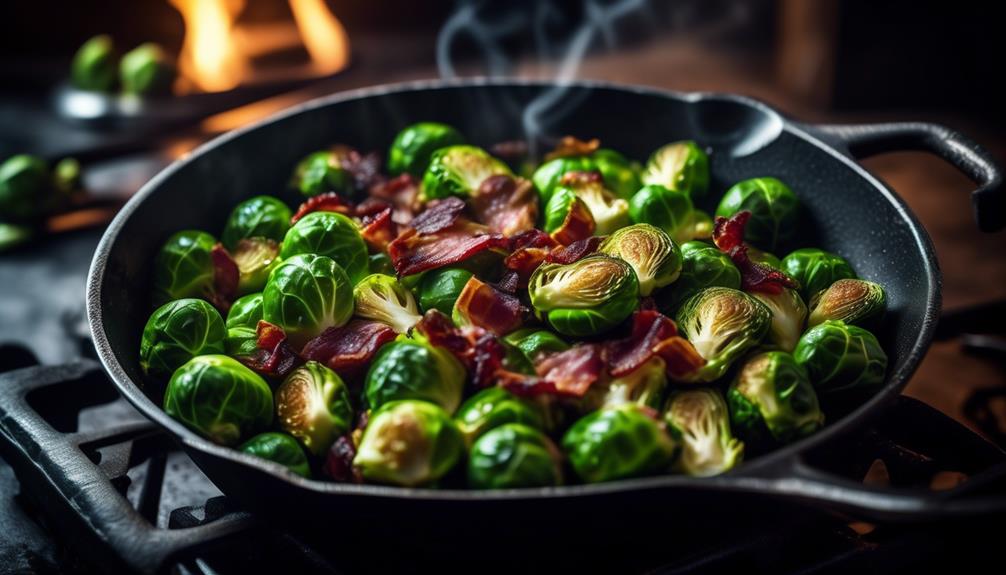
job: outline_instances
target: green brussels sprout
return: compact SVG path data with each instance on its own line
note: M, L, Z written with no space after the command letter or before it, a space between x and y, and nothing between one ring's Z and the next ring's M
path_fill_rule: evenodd
M848 391L872 389L883 385L887 364L887 356L874 335L861 327L849 325L841 321L828 320L806 331L800 339L793 354L797 362L806 370L815 389L821 394L834 394Z
M654 474L667 469L673 461L678 449L677 443L666 431L663 423L657 420L639 405L628 403L595 411L577 420L563 436L562 446L577 476L586 483L595 483Z
M365 398L369 408L376 409L387 403L398 400L413 399L427 401L438 405L449 413L453 413L459 405L466 378L465 367L448 351L420 340L399 339L382 347L373 361L365 379Z
M566 189L570 191L586 205L595 223L594 235L607 235L629 224L628 205L627 201L616 196L605 187L603 181L588 177L583 178L564 178L561 185L555 189L554 196L562 195ZM549 211L550 202L546 207L546 221L554 220L554 216Z
M519 350L529 363L533 365L544 355L568 350L570 346L555 334L549 331L535 328L523 328L506 335L503 339L505 343Z
M53 169L52 178L52 184L55 190L61 195L65 197L80 189L81 185L81 167L79 162L71 157L61 159Z
M668 399L664 414L664 419L672 436L678 440L682 447L681 454L675 465L677 470L691 476L708 477L729 471L741 463L744 451L744 444L732 435L728 407L719 390L709 388L673 392Z
M449 317L452 313L454 305L468 281L474 275L469 271L457 268L442 268L429 271L423 276L420 282L418 291L419 297L419 306L424 313L432 309L437 309Z
M807 308L796 289L783 288L779 294L770 294L762 292L754 292L750 294L768 307L772 314L771 324L769 330L768 339L780 349L787 352L792 352L804 330L804 326L807 315Z
M104 92L112 92L116 79L116 56L112 38L107 35L99 35L89 39L78 50L73 59L71 69L71 80L74 86L81 90Z
M229 216L221 237L222 242L228 250L234 250L237 246L239 240L253 238L265 238L281 243L290 227L291 211L285 203L277 198L270 196L260 195L241 202L233 209Z
M213 235L197 230L184 230L174 234L163 245L154 260L154 303L159 304L173 300L192 297L205 298L214 292L214 286L216 269L213 262L212 251L217 242Z
M687 193L668 189L659 185L647 185L634 194L629 202L629 213L631 221L637 224L644 223L658 227L679 244L692 240L695 235L695 226L693 204L691 199Z
M51 207L53 196L51 191L49 170L47 164L38 157L23 154L14 156L0 164L0 220L16 222L34 219L46 211Z
M273 418L273 399L271 389L261 377L234 359L223 355L202 355L192 359L177 369L168 383L163 403L165 412L194 431L218 444L232 446L270 426Z
M236 248L231 252L232 258L239 270L238 293L242 295L262 291L271 273L281 262L279 255L280 248L276 242L270 239L257 237L239 240Z
M305 216L289 229L285 235L280 255L284 260L299 254L315 254L329 257L336 261L347 274L353 286L369 273L369 260L366 245L355 222L345 215L333 212L313 212Z
M714 223L710 215L704 211L696 209L692 211L693 218L692 235L690 239L699 240L711 241Z
M840 256L814 248L803 248L795 251L784 257L782 261L782 270L797 281L800 285L800 292L805 301L812 301L814 296L840 279L855 279L857 276L848 262Z
M658 298L659 307L669 312L675 312L683 302L703 289L711 287L724 287L738 290L741 285L740 273L728 255L711 245L700 241L690 241L681 245L682 263L681 273L672 287L659 293Z
M638 305L639 288L636 275L631 266L622 260L601 254L595 254L568 265L546 263L539 266L532 275L529 282L530 301L536 312L543 317L561 334L576 337L599 334L610 329L625 320Z
M603 241L599 247L598 252L620 258L630 264L635 272L638 280L641 296L648 296L655 290L673 283L680 275L682 263L680 250L675 242L662 230L648 224L635 224L616 231Z
M227 354L234 357L250 356L258 350L257 326L259 321L263 319L262 304L263 298L261 292L244 296L235 301L228 312L225 325L227 332L224 342L224 346Z
M573 172L597 172L601 174L605 186L619 198L628 199L641 186L636 167L616 151L608 149L599 149L588 156L564 156L547 161L537 168L531 177L533 183L540 196L541 205L547 204L565 174Z
M488 178L495 175L513 175L511 171L504 163L488 154L485 150L474 146L464 145L454 145L436 150L432 155L422 181L422 194L425 201L452 196L467 198Z
M463 455L464 443L461 435L450 416L440 406L424 401L405 400L387 403L372 414L359 444L353 463L367 481L411 487L431 484L451 470Z
M722 377L733 362L748 350L759 344L770 328L772 313L764 304L747 294L731 288L715 287L704 289L687 300L678 311L675 318L681 332L693 345L698 353L708 362L696 372L690 379L703 382L710 382Z
M485 433L472 445L468 460L468 482L470 487L477 489L501 489L555 486L562 484L561 453L549 438L539 430L519 423L507 423Z
M296 189L305 197L312 197L324 193L333 192L353 200L356 192L353 174L344 166L353 150L347 146L337 145L330 149L311 153L302 159L295 168L290 181L290 187Z
M170 376L176 369L196 356L212 354L222 354L225 350L224 342L226 331L223 320L217 310L206 301L199 299L182 299L167 303L155 310L146 323L141 339L140 354L140 366L146 375L159 378Z
M653 152L643 170L642 183L662 186L669 189L687 193L693 199L702 197L708 192L710 176L708 155L692 141L681 141L665 145Z
M315 456L325 454L338 437L349 431L353 418L353 411L347 386L336 372L315 361L309 361L290 373L275 392L276 414L280 428L299 440Z
M34 236L36 232L36 228L30 225L12 224L0 221L0 253L14 248L31 240Z
M560 181L566 173L577 172L589 172L597 169L594 163L588 156L568 156L553 159L544 163L536 169L531 178L540 198L540 205L548 205L552 198L556 189L560 186Z
M368 269L371 274L380 274L393 275L396 273L389 255L385 253L381 252L379 253L371 254L368 258Z
M762 177L745 180L732 186L723 197L716 211L716 216L728 218L741 211L749 211L751 215L745 229L745 238L747 242L764 249L773 250L782 243L792 239L796 231L798 216L798 198L787 185L775 178Z
M393 175L408 173L417 178L421 178L429 165L431 156L438 149L451 146L464 144L464 138L459 132L449 125L435 122L420 122L407 127L398 133L389 151L387 167L389 172Z
M158 44L147 42L126 53L121 59L119 72L122 91L128 94L144 94L161 95L170 93L172 84L175 78L175 68L171 58L167 54Z
M285 466L291 471L304 477L310 478L311 472L308 460L302 448L293 437L282 433L274 432L266 432L253 437L238 448L242 452Z
M263 320L283 328L291 342L299 347L329 327L343 326L352 316L354 307L351 284L343 269L330 258L311 254L302 254L286 259L272 272L263 292Z
M611 407L627 403L633 403L655 409L659 409L663 394L667 386L666 364L660 357L654 357L628 374L592 385L584 399L581 407L590 411L606 407Z
M498 386L494 386L482 390L466 400L459 408L455 416L458 427L468 445L472 444L477 438L486 432L507 423L518 423L538 429L544 430L546 419L540 406L526 399L518 397Z
M835 282L825 290L818 293L812 304L812 308L808 321L808 327L813 327L829 320L840 320L850 325L869 325L884 314L886 307L886 296L884 288L877 283L856 279L843 279Z
M355 314L360 317L377 321L389 325L398 333L406 333L422 318L412 293L401 285L395 277L381 274L368 275L354 287Z
M582 211L586 211L589 215L589 209L583 201L569 188L559 187L554 191L544 209L543 214L543 224L542 229L548 233L553 233L563 227L569 213L578 208Z
M806 372L789 353L770 351L756 355L745 362L728 388L727 398L733 430L751 445L764 447L789 443L812 434L823 426L824 420L815 391L809 380Z

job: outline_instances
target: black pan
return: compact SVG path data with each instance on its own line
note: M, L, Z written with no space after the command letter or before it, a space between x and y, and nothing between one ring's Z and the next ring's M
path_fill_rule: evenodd
M971 195L978 224L986 232L1003 228L1005 216L1001 173L984 150L953 131L933 124L909 123L850 126L814 126L792 121L764 104L736 95L678 93L596 83L579 83L560 89L544 83L505 81L415 83L337 94L302 105L258 124L219 137L166 169L144 186L111 223L96 252L87 285L88 318L99 357L122 394L148 417L169 430L217 487L253 509L290 518L330 517L342 525L362 525L375 518L431 529L438 521L415 523L416 518L427 517L507 525L530 522L537 528L565 528L603 513L627 516L634 513L682 514L715 500L724 511L790 502L871 519L913 519L964 515L1003 507L1002 502L949 491L940 495L872 488L811 469L802 458L809 450L866 425L905 385L928 349L940 311L940 272L929 236L899 196L856 163L855 158L896 150L927 150L950 162L980 185ZM732 473L709 479L663 476L601 484L507 491L430 490L329 483L304 479L275 464L210 443L164 414L156 392L146 393L138 360L140 333L150 310L151 256L171 233L184 228L220 230L233 204L258 193L283 195L291 168L305 153L340 141L364 150L386 150L400 128L418 120L438 120L454 125L481 146L525 137L522 110L549 90L563 103L537 127L543 135L595 138L637 160L666 142L690 138L711 149L712 203L732 183L749 177L771 175L790 183L807 210L798 244L818 245L847 257L860 275L886 286L891 310L879 337L891 360L886 384L873 397L811 437L748 462Z

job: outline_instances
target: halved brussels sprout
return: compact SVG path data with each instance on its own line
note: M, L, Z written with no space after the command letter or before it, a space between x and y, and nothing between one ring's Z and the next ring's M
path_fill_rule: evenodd
M692 211L693 217L692 235L690 239L697 240L711 241L714 223L710 215L704 211L696 209Z
M203 298L214 292L215 268L212 257L212 251L217 242L213 235L197 230L186 230L175 233L163 245L154 260L154 300L156 305L173 300L192 297Z
M761 342L767 333L771 324L772 312L763 304L746 293L730 288L715 287L705 289L688 299L677 313L675 319L681 331L707 363L689 378L695 381L710 382L722 377L735 359Z
M304 477L311 477L311 472L309 462L302 448L293 437L282 433L274 432L266 432L253 437L238 448L242 452L283 465L295 473Z
M784 257L782 261L782 270L797 281L800 285L800 292L805 301L813 301L814 296L840 279L856 278L856 274L848 262L840 256L814 248L803 248L795 251Z
M345 197L352 198L355 194L353 175L344 166L344 161L352 151L350 147L338 145L329 150L319 151L309 154L300 161L295 168L289 185L306 197L310 197L329 192L334 192Z
M598 252L620 258L631 265L638 279L641 296L648 296L655 290L666 286L674 282L681 272L682 260L680 251L676 243L661 229L647 224L635 224L616 231L603 241L599 247Z
M451 126L436 122L421 122L409 126L400 131L393 142L389 151L387 167L390 174L395 175L403 173L408 173L417 178L421 178L429 165L431 156L438 149L450 146L465 144L463 136Z
M751 215L745 230L745 241L770 251L793 237L796 231L799 201L796 196L786 184L775 178L769 177L760 177L742 181L730 188L722 199L716 211L716 216L728 218L741 211L749 211Z
M570 212L576 209L585 213L584 218L593 221L592 215L584 202L571 190L565 187L558 187L553 193L543 212L543 230L551 234L562 228ZM596 221L593 227L596 231Z
M464 448L462 437L453 421L445 411L435 404L423 401L404 400L387 403L373 413L364 432L353 463L365 479L369 481L410 487L430 484L443 476L452 469L462 456Z
M547 320L559 333L575 337L598 334L608 330L625 320L638 305L639 286L635 273L626 261L601 254L595 254L568 265L556 264L543 264L536 269L529 281L530 301L536 312Z
M658 227L679 244L692 240L695 236L695 214L692 201L687 193L668 189L660 185L646 185L633 195L629 203L629 214L631 221L637 224L644 223Z
M539 430L519 423L508 423L485 433L472 445L468 461L468 478L469 486L476 489L500 489L555 486L562 484L561 453L549 438Z
M310 361L291 372L277 389L275 395L276 414L281 428L304 444L312 454L323 455L339 436L345 434L350 428L353 418L353 411L347 386L336 372L315 361Z
M770 341L784 351L791 352L795 349L797 342L804 330L804 326L807 316L807 308L799 294L795 289L783 288L779 294L770 294L762 292L754 292L750 294L768 307L772 314L771 324L768 337Z
M140 365L145 374L154 377L167 377L179 367L196 356L210 354L224 354L224 340L226 333L223 320L217 310L204 300L188 298L170 302L156 309L148 320L142 334L140 350Z
M478 147L466 145L455 145L436 150L432 155L422 181L422 194L425 201L452 196L467 198L488 178L495 175L513 175L510 169L502 162Z
M833 394L860 390L867 391L879 387L883 384L887 366L887 356L874 334L857 326L848 325L841 321L828 320L810 329L801 337L793 355L798 363L805 368L815 389L821 394Z
M664 425L642 407L631 403L603 409L590 413L575 422L562 438L562 446L577 476L586 483L595 483L654 474L667 469L673 461L678 449L677 443L665 430Z
M498 386L493 386L480 391L465 401L458 410L454 418L467 444L471 445L483 433L507 423L519 423L544 431L546 419L540 406L526 399L518 397Z
M312 212L301 219L285 234L280 254L284 260L299 254L314 254L329 257L336 261L349 277L353 286L369 273L369 259L366 245L355 222L343 214L332 212Z
M732 436L727 405L719 391L711 387L673 392L668 399L664 415L669 431L682 445L681 455L676 462L676 468L687 475L705 477L721 474L739 465L743 458L744 444Z
M738 290L741 285L740 273L728 255L711 245L700 241L690 241L681 245L682 263L681 273L672 287L659 293L658 300L660 308L673 313L686 300L703 289L711 287L725 287Z
M660 357L654 357L628 374L593 384L585 397L581 407L590 410L616 406L628 403L632 403L656 409L660 408L663 395L668 383L665 363Z
M420 308L424 313L435 308L445 315L451 316L454 305L468 281L473 275L470 271L458 268L441 268L427 272L421 280L418 290Z
M411 399L427 401L438 405L452 414L460 403L466 376L465 368L454 356L445 349L433 346L422 340L399 339L382 347L372 362L365 381L365 397L369 408L374 409L393 401Z
M258 375L234 359L223 355L202 355L192 359L177 369L168 383L163 403L165 412L194 431L218 444L232 446L269 427L273 419L273 396L268 384Z
M238 267L239 273L238 294L244 294L262 291L271 273L280 263L278 244L273 239L257 238L243 239L239 240L236 247L231 253L233 260Z
M750 444L764 448L776 444L786 444L809 435L821 428L824 422L824 416L820 409L817 396L806 372L789 353L771 351L756 355L745 362L727 391L727 400L734 431Z
M224 346L227 354L233 357L240 357L252 355L258 350L257 326L259 321L263 319L263 298L261 292L241 297L233 303L228 313L225 326L227 330Z
M504 342L518 349L531 365L535 364L545 354L562 352L568 350L570 346L555 334L549 331L535 328L524 328L508 334L503 338Z
M291 211L287 205L276 197L262 195L251 198L240 203L233 209L229 216L221 237L222 242L228 250L233 250L237 247L239 239L264 238L278 242L282 241L290 226Z
M604 185L620 198L627 199L640 188L640 181L637 173L639 168L613 149L599 149L589 155L581 156L566 156L553 159L541 164L530 177L540 195L541 205L546 205L565 174L573 172L599 172L604 180Z
M652 184L687 193L693 199L703 197L708 191L710 175L708 155L693 141L681 141L665 145L655 151L650 157L643 171L642 180L644 184Z
M302 254L286 259L273 271L263 292L263 319L284 329L292 344L299 347L328 328L342 326L351 318L354 309L352 287L343 269L332 259L324 256L309 254Z
M394 276L379 274L372 274L362 279L354 289L355 314L360 317L377 321L390 325L397 333L405 333L422 319L412 293L401 285Z
M155 43L147 42L124 54L120 62L119 69L120 82L123 93L130 94L164 95L171 93L171 87L176 75L176 70L172 60L161 46Z
M560 183L560 187L556 188L554 194L558 195L565 190L569 190L586 205L595 223L594 235L607 235L629 224L628 202L616 196L604 186L604 182L595 176L591 178L589 174L575 173L565 174ZM552 218L546 205L546 219Z
M103 34L90 38L79 48L74 57L71 69L71 80L74 86L80 90L104 92L111 92L115 84L117 71L116 62L116 55L113 42L111 37Z
M828 320L840 320L851 325L868 325L883 315L886 309L886 296L884 288L877 283L856 279L843 279L837 281L816 296L807 325L811 328Z

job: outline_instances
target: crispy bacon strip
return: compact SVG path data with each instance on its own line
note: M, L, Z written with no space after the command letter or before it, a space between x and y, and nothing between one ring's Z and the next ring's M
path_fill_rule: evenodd
M356 319L341 327L327 329L318 336L308 342L301 351L301 356L306 360L319 361L335 371L342 377L353 378L363 373L378 350L385 344L393 340L397 335L393 329L380 322Z
M751 215L750 211L741 211L729 218L716 217L713 233L713 241L719 249L728 255L737 267L741 274L742 282L741 288L745 291L778 294L785 288L797 289L799 284L792 278L780 271L751 260L748 254L748 249L743 240L745 227Z
M573 263L592 253L596 252L598 247L605 237L592 236L553 250L546 257L547 262L551 263L568 264Z
M491 231L508 236L533 229L538 216L538 195L530 181L520 178L514 178L507 175L495 175L486 179L471 196L470 204L477 220L487 226Z
M214 268L214 284L213 293L208 295L213 305L224 312L229 310L233 301L237 298L238 285L240 276L239 268L230 254L222 244L217 243L210 252Z
M697 370L705 365L706 361L697 351L691 343L682 337L675 335L658 343L653 349L654 354L662 358L665 362L667 374L672 379L679 379Z
M395 238L397 234L397 227L392 218L393 211L391 206L386 206L375 214L364 216L362 219L364 225L361 231L361 235L371 251L378 252L385 252L390 244Z
M373 187L383 182L385 178L380 172L381 162L381 156L374 151L367 154L361 154L356 150L344 145L333 146L332 150L340 160L342 168L350 173L353 178L356 192L355 197L360 197L364 195Z
M545 156L545 161L561 157L578 156L589 155L598 149L600 145L600 141L596 138L586 141L580 140L573 136L564 136L554 150Z
M455 303L455 310L465 318L472 325L482 328L499 336L504 335L520 327L529 312L521 303L517 297L494 287L472 276L466 284Z
M512 253L505 258L504 264L508 269L513 271L516 276L518 288L525 288L532 273L546 258L553 249L561 246L549 234L537 229L531 229L511 237L511 247Z
M356 447L349 433L338 438L329 449L322 470L325 475L334 481L346 483L362 483L362 476L352 464L356 454Z
M565 245L569 245L579 240L591 237L595 229L595 222L591 213L585 203L578 199L574 203L566 217L562 225L551 233L551 237L560 244Z
M393 207L393 221L400 225L406 225L413 219L419 208L418 198L419 194L419 185L410 174L405 173L371 187L370 192L371 197L389 202Z
M287 375L303 362L302 360L290 344L284 330L280 327L265 321L259 321L257 328L257 345L259 349L253 355L237 358L244 364L251 369L265 376L281 378Z
M430 203L428 208L413 219L410 225L417 234L430 235L448 228L457 223L465 208L465 203L458 197L449 197L438 201Z
M355 215L355 210L352 204L334 192L328 192L311 197L301 204L296 212L291 219L291 223L294 224L308 214L319 211L341 213L347 215Z
M594 382L601 378L604 368L604 363L601 345L596 344L583 344L572 347L568 350L546 357L535 366L535 370L540 378L554 387L556 394L577 397L583 397Z
M654 354L655 345L678 334L676 326L672 320L656 311L647 310L635 312L633 316L633 323L630 336L624 339L609 341L605 346L606 360L609 367L609 372L612 376L619 377L630 373L647 362Z
M494 377L501 367L506 352L498 337L484 329L476 326L456 327L447 316L436 310L429 310L414 328L428 340L430 344L447 349L465 365L472 380L476 387L484 387L492 383Z
M508 249L509 241L501 235L489 233L479 224L463 220L447 229L428 235L418 233L413 227L406 230L388 246L388 253L399 276L405 276L457 263L477 254L490 249Z

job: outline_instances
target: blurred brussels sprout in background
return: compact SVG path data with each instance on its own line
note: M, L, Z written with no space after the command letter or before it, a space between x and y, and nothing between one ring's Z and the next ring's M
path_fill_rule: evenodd
M695 236L695 228L693 204L687 193L668 189L659 185L646 185L633 195L629 203L629 213L631 221L637 224L643 223L652 225L661 229L677 243L681 244L690 240Z
M390 326L398 333L405 333L422 318L412 293L401 285L395 277L381 274L373 274L364 278L354 287L355 315L367 319L375 320Z
M263 319L262 304L262 293L256 293L244 296L235 301L228 312L225 325L227 331L224 343L225 350L228 355L236 357L250 356L258 350L257 326L259 321Z
M807 308L796 289L783 288L779 294L770 294L762 292L754 292L750 294L768 307L772 314L771 325L769 331L768 339L782 350L788 352L792 352L804 330L805 321L807 317Z
M67 197L81 188L81 167L79 162L73 158L64 158L57 163L52 172L52 184L56 192L63 197Z
M560 186L555 189L554 195L560 195L566 190L570 191L586 205L595 223L594 235L607 235L629 224L628 209L628 202L616 196L604 186L604 182L594 174L589 174L574 172L565 175L560 182ZM554 217L549 211L550 202L546 207L546 219Z
M388 254L382 252L369 255L368 271L372 274L379 273L381 274L394 275L395 273L394 267Z
M562 438L562 446L577 476L586 483L595 483L654 474L668 469L677 452L677 443L666 431L663 424L642 407L632 403L603 409L590 413L575 422Z
M798 220L798 199L789 187L778 179L769 177L762 177L741 181L730 188L720 202L715 216L728 218L741 211L749 211L751 215L745 229L745 240L759 248L771 251L794 237Z
M670 434L681 444L681 453L675 464L676 468L687 475L705 477L721 474L737 466L743 460L744 444L732 436L727 405L719 391L711 387L673 392L668 399L664 415Z
M795 251L784 257L782 261L782 270L800 283L800 294L806 302L812 301L815 295L827 288L833 283L841 279L856 278L856 274L848 262L840 256L814 248L803 248Z
M677 312L675 319L682 334L692 343L696 350L708 362L693 375L696 381L711 382L723 376L734 360L761 342L769 330L772 317L771 311L762 303L745 293L731 288L715 287L705 289L688 299Z
M438 405L449 413L453 413L459 405L466 378L465 368L450 352L420 340L399 339L382 347L371 364L365 380L365 398L369 408L376 409L392 401L411 399L427 401Z
M120 61L119 72L120 80L123 92L128 94L159 95L170 94L172 85L175 79L176 72L173 60L160 45L148 42L141 45L125 54Z
M279 242L283 240L290 226L291 210L284 202L275 197L260 195L241 202L231 211L221 237L221 241L228 250L234 250L237 246L239 240L251 238L264 238Z
M835 282L829 287L816 295L808 322L808 327L812 327L829 320L839 320L851 325L869 325L882 316L886 310L886 296L884 288L877 283L856 279L843 279Z
M488 154L485 150L474 146L464 145L456 145L436 150L432 155L422 181L422 195L427 200L456 196L467 199L488 177L496 175L513 175L511 171L504 163Z
M542 216L543 224L542 229L550 234L562 228L570 212L574 210L579 210L588 214L591 223L593 223L593 217L589 216L590 212L585 203L569 188L560 187L555 190L545 207ZM596 222L593 227L596 229Z
M545 419L541 407L529 400L518 397L498 386L492 386L477 393L466 400L459 408L455 416L458 427L468 445L487 431L508 423L518 423L541 430L545 429Z
M630 265L622 260L601 254L595 254L568 265L546 263L538 267L532 275L529 282L530 301L536 312L547 320L558 333L576 337L598 334L608 330L625 320L638 305L639 286L636 276Z
M310 466L304 451L294 438L286 434L275 432L266 432L253 437L238 448L242 452L283 465L298 475L309 478L311 474Z
M140 350L140 366L146 375L158 378L165 378L171 375L176 369L196 356L212 354L223 354L226 331L223 320L217 310L206 301L199 299L181 299L167 303L155 310L148 320L142 334Z
M284 237L280 254L284 260L299 254L314 254L329 257L339 264L354 285L369 273L369 259L366 245L355 222L343 214L332 212L314 212L308 214L291 227Z
M358 447L353 463L365 479L369 481L412 487L430 484L443 476L453 468L463 454L464 446L461 435L450 416L438 406L430 402L406 400L388 403L373 413Z
M818 399L805 371L789 353L770 351L756 355L745 362L728 388L727 397L733 430L750 445L763 448L776 444L785 444L810 435L823 426L824 418L819 406Z
M635 271L639 285L640 296L649 296L654 290L667 286L677 279L681 270L682 260L679 248L671 238L659 228L646 224L637 224L617 230L600 244L598 252L619 258L627 262Z
M163 244L154 261L154 303L158 304L177 299L193 297L205 298L214 292L215 268L212 257L212 251L217 242L211 234L196 230L184 230L174 234Z
M815 389L820 395L841 393L851 391L868 391L882 386L887 368L887 356L874 334L857 326L848 325L841 321L829 320L809 329L803 334L793 354L797 362L806 370Z
M711 241L714 223L710 215L704 211L696 209L692 211L693 217L692 235L691 239L700 240Z
M0 222L0 253L25 243L34 237L36 231L33 226Z
M469 453L468 464L468 482L470 487L478 489L499 489L556 486L562 484L561 453L548 437L537 429L518 423L508 423L488 431L476 440Z
M218 444L232 446L269 427L273 418L273 399L271 390L262 378L236 360L223 355L203 355L193 358L175 371L168 384L163 403L165 412L194 431Z
M669 189L687 193L693 199L702 198L708 191L710 175L708 155L692 141L682 141L668 144L656 150L650 157L643 171L642 183L662 186Z
M470 271L457 268L441 268L427 272L421 279L418 290L420 308L424 313L435 308L445 315L451 316L454 305L468 281L473 275Z
M303 158L296 166L290 181L290 187L296 189L305 197L310 197L329 192L333 192L350 199L355 199L355 184L353 175L345 166L354 150L347 146L337 145L330 149L314 152Z
M341 267L328 257L310 254L302 254L286 259L273 271L263 292L263 319L284 329L292 344L299 347L328 328L344 325L352 316L354 307L352 289L349 279Z
M231 252L232 258L239 270L238 293L242 295L262 291L271 273L280 263L279 253L280 249L278 244L270 239L258 237L239 240L235 249Z
M562 352L567 350L570 346L564 341L551 331L534 328L525 328L509 333L503 338L504 342L514 347L520 351L530 364L534 364L546 354Z
M315 361L310 361L291 372L277 389L275 395L276 414L280 428L302 442L310 452L316 455L323 455L339 436L349 431L353 420L353 410L346 385L336 372Z
M559 157L545 162L538 167L531 177L543 205L548 203L564 175L573 172L597 172L601 174L605 186L619 198L627 199L640 188L641 184L637 172L637 167L616 151L608 149L599 149L588 155Z
M660 308L672 313L686 300L703 289L711 287L725 287L738 290L741 285L740 273L728 255L711 245L700 241L690 241L681 245L680 249L682 256L682 270L672 287L657 294Z
M581 407L586 410L592 410L632 403L656 409L660 408L664 392L667 386L666 364L660 357L653 357L630 373L604 381L593 384L585 396Z
M41 158L23 154L14 156L0 164L0 220L15 222L31 220L44 213L53 204L53 197L48 166Z
M81 90L104 92L110 92L114 88L117 71L117 60L114 46L111 37L107 35L98 35L87 40L78 50L73 59L71 67L71 79L73 86Z
M436 122L420 122L407 127L398 133L389 150L387 168L391 175L397 175L403 173L408 173L417 178L421 178L429 165L431 156L435 150L445 147L464 144L464 137L451 126Z

